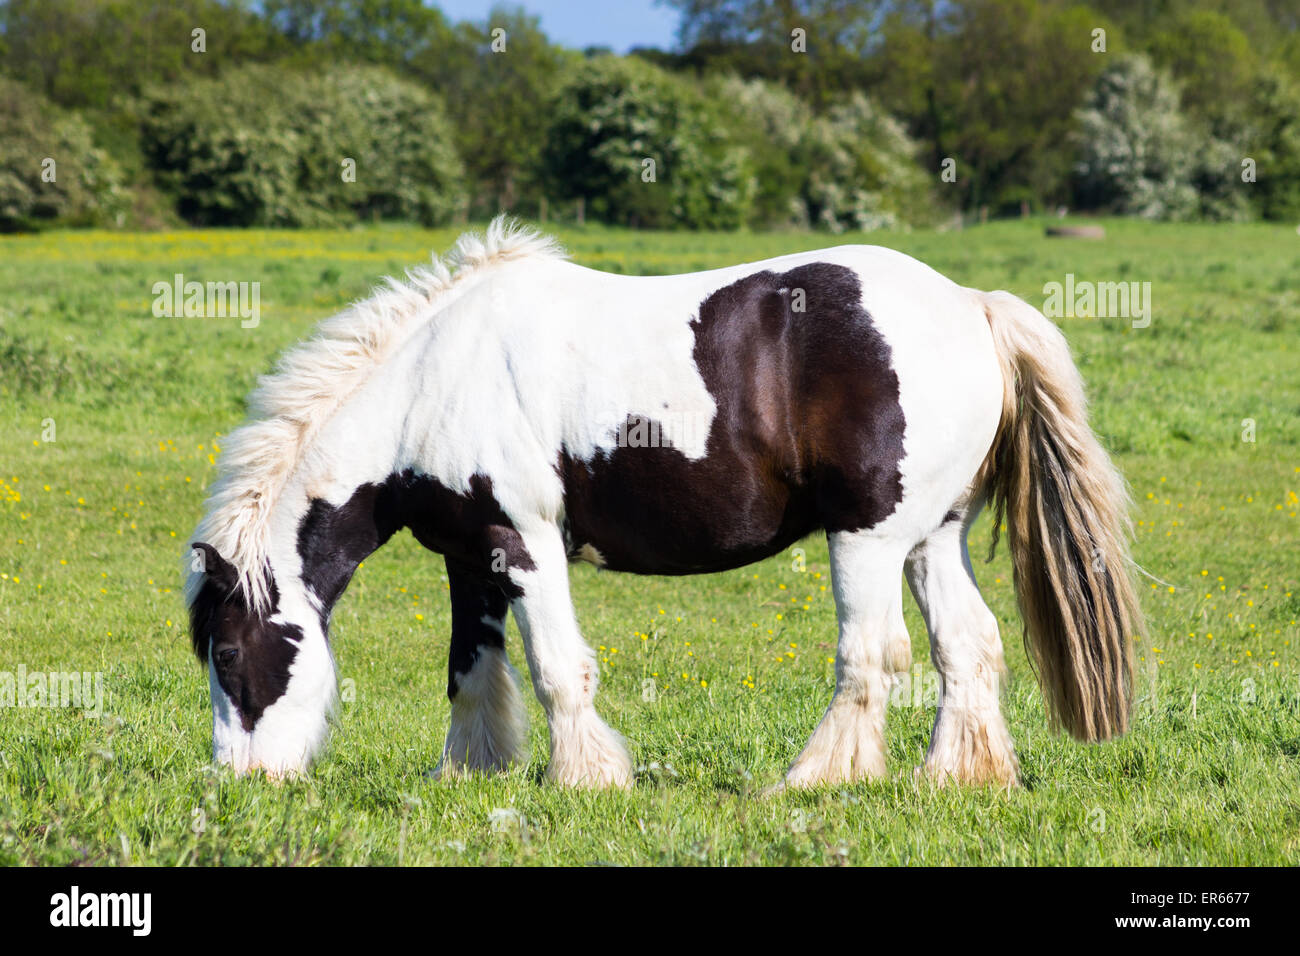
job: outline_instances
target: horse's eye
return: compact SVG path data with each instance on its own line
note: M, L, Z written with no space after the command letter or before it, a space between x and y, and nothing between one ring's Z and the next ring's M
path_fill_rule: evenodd
M227 667L233 664L239 655L239 649L236 647L226 647L216 651L215 656L218 666Z

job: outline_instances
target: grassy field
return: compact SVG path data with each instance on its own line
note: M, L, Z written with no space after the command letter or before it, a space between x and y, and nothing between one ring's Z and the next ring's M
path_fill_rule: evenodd
M404 534L366 562L336 612L333 637L341 678L351 683L329 751L308 778L280 786L212 769L206 676L189 653L177 569L225 435L242 420L242 398L278 352L377 281L449 246L453 232L392 228L331 232L56 233L0 239L0 672L102 671L105 714L95 719L74 708L0 708L0 863L295 864L650 864L1295 864L1300 857L1300 239L1290 227L1108 224L1104 242L1044 239L1042 222L1022 220L950 233L843 237L898 246L968 286L1009 289L1042 306L1046 281L1150 281L1153 322L1137 330L1125 319L1062 318L1092 395L1095 426L1133 485L1137 544L1151 638L1142 653L1134 730L1120 742L1088 747L1051 735L1023 649L1006 553L976 568L987 600L1001 622L1011 672L1003 704L1022 761L1024 786L1016 791L937 789L913 781L934 717L926 632L908 595L915 694L900 694L889 714L890 778L873 784L760 798L801 747L831 696L835 628L824 539L806 540L806 571L787 555L729 574L689 579L631 578L575 567L574 594L586 637L600 650L602 714L628 738L641 771L631 792L565 792L539 782L548 752L540 710L530 696L532 763L507 777L443 785L424 777L439 755L449 713L444 688L449 622L443 564ZM570 227L559 232L580 263L627 273L684 272L833 243L825 235L660 235ZM261 282L261 324L246 330L237 319L154 318L151 286L178 273L187 279ZM974 529L971 551L983 553L988 521ZM512 623L510 655L525 667Z

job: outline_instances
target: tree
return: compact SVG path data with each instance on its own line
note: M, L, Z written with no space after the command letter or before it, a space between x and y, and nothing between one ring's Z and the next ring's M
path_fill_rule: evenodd
M1106 59L1092 52L1093 31L1107 24L1085 7L1062 8L1029 0L967 0L963 2L924 1L899 7L885 21L881 98L887 108L909 121L913 134L927 144L927 164L937 172L946 158L956 163L956 185L964 206L1006 205L1030 195L1046 198L1063 197L1069 170L1069 138L1073 107L1079 103Z
M51 221L71 225L116 225L125 210L127 198L122 187L122 172L114 161L94 145L90 126L76 113L62 111L39 94L9 79L0 78L0 231L26 230Z
M332 68L340 59L385 66L436 91L445 103L456 148L465 161L467 177L466 209L485 216L514 207L521 199L536 199L540 189L536 179L542 135L547 123L546 108L566 65L579 57L548 42L537 19L520 9L498 4L484 19L451 24L442 13L418 0L266 0L266 15L293 47L292 63L316 69Z
M680 12L679 42L685 52L677 60L678 67L732 72L745 78L759 77L778 81L820 111L846 90L869 85L877 75L871 55L880 42L877 30L882 12L892 5L886 0L664 0Z
M134 95L150 84L177 82L186 77L214 75L224 64L267 59L284 49L272 27L255 13L250 0L8 0L0 5L0 28L8 47L4 70L62 107L108 109L118 97ZM195 52L193 30L203 29L203 52Z
M1242 113L1244 125L1238 135L1232 170L1234 180L1240 179L1242 161L1252 161L1255 181L1246 187L1261 215L1266 218L1291 220L1300 218L1300 83L1277 66L1263 69L1257 77Z
M348 67L320 75L276 67L251 65L223 73L220 78L148 90L139 106L144 151L162 186L177 197L179 214L195 224L315 226L351 221L359 217L407 219L432 224L448 221L460 204L462 171L439 100L422 88L377 67Z
M1197 213L1198 197L1192 182L1196 150L1200 146L1179 109L1179 91L1168 75L1156 70L1144 55L1130 55L1115 59L1099 77L1078 117L1075 193L1082 207L1155 219L1187 219Z
M730 76L710 78L704 91L717 101L733 105L734 137L745 145L753 159L757 190L752 224L761 227L817 226L834 232L896 227L932 221L937 211L929 178L917 161L917 148L900 123L858 90L843 96L821 115L778 84Z
M599 56L578 66L554 98L542 161L551 190L559 198L583 200L592 214L607 221L645 227L736 228L747 222L755 188L746 151L726 135L727 126L689 84L639 59Z
M322 67L340 58L403 70L435 55L449 40L452 28L441 11L418 0L263 0L264 18L295 51L298 64Z
M1248 38L1228 16L1212 10L1194 9L1181 13L1156 32L1150 42L1151 59L1155 65L1168 70L1182 88L1181 103L1184 110L1207 121L1213 132L1222 133L1227 126L1233 125L1249 95L1259 68L1258 57Z
M745 80L734 74L716 75L705 80L702 92L714 102L729 104L732 108L728 123L733 138L744 146L751 160L755 183L755 193L750 223L760 228L805 227L810 224L805 195L808 179L806 145L816 116L810 105L776 83L756 78Z
M835 104L813 126L804 164L810 176L805 195L810 221L835 233L847 229L863 231L925 223L935 219L936 209L931 190L932 179L917 162L918 145L907 135L905 128L877 103L859 91L854 91Z
M542 32L538 19L520 10L497 7L483 23L460 23L440 56L412 63L411 72L432 88L441 91L448 108L458 147L478 197L470 206L490 215L514 207L523 196L535 200L540 194L541 149L549 121L548 110L566 68L576 66L581 57L551 44Z

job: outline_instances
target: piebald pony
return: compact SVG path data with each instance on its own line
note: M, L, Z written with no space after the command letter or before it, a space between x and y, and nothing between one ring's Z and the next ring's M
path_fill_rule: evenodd
M241 772L260 769L273 776L303 771L324 742L337 681L328 636L330 612L359 563L402 527L446 560L451 604L450 674L451 724L439 768L444 775L501 770L524 759L526 728L522 700L504 646L505 614L514 612L551 737L550 779L569 785L629 785L633 769L624 742L594 711L598 666L577 625L566 569L572 559L639 574L695 574L734 568L775 554L818 528L828 534L839 629L835 693L823 718L785 776L787 785L837 783L884 774L883 724L891 685L912 662L899 581L904 572L925 618L943 692L924 769L943 781L1015 783L1018 763L998 705L1003 658L997 623L979 595L966 551L966 531L987 502L1006 524L1027 639L1054 722L1084 741L1125 732L1131 695L1131 642L1142 622L1129 576L1125 487L1088 426L1082 384L1062 334L1035 309L1008 293L964 289L912 258L882 247L846 246L693 274L640 278L599 273L568 262L552 240L497 219L482 237L464 235L451 254L323 323L314 338L289 352L250 398L250 422L231 435L186 567L193 648L209 669L215 759Z

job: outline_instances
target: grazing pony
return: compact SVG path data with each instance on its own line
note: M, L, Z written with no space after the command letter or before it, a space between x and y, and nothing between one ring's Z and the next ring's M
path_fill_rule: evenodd
M776 554L818 528L827 532L839 629L835 695L784 781L791 786L847 782L886 773L882 735L889 690L912 661L899 581L904 572L925 619L943 692L924 769L940 781L1015 783L1018 763L998 705L1003 659L998 627L975 584L964 539L981 506L989 502L1007 527L1026 639L1055 725L1086 741L1124 733L1131 699L1131 642L1142 625L1129 572L1126 489L1087 424L1083 386L1062 333L1038 311L1010 294L965 289L905 254L874 246L845 246L690 274L646 278L604 274L568 262L553 240L497 219L483 236L464 235L449 255L323 323L313 339L291 350L252 395L250 421L231 435L186 567L193 649L209 670L215 760L242 772L260 769L275 777L304 770L323 743L337 685L328 632L331 611L358 565L402 527L445 559L451 599L450 726L438 772L499 771L525 758L525 709L504 647L505 615L513 611L550 733L549 779L568 785L629 785L633 769L623 740L596 715L596 658L579 631L566 574L570 560L638 574L698 574L732 569Z

